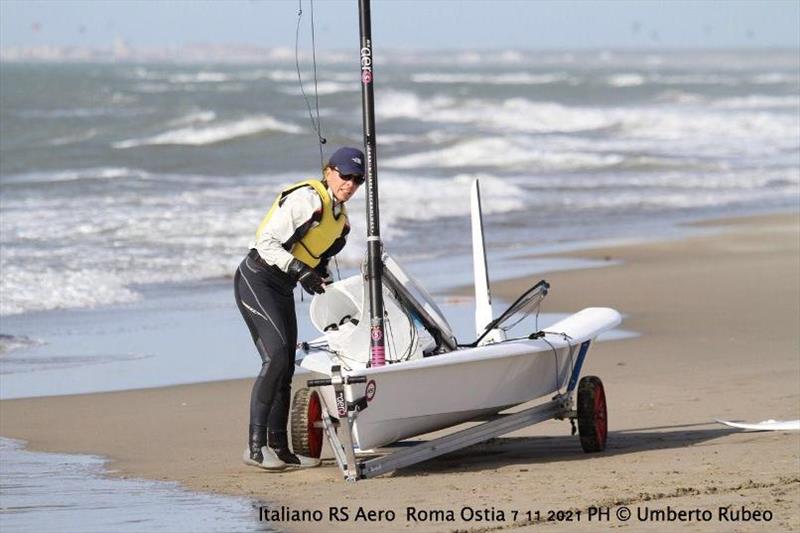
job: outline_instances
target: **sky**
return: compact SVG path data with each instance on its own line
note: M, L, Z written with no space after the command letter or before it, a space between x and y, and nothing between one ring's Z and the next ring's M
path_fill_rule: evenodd
M642 48L758 48L767 47L800 48L800 0L482 0L372 0L373 38L377 46L398 49L501 49ZM293 47L299 0L0 0L0 47L42 45L108 47L118 38L135 47L165 47L199 43L244 44L271 47ZM315 0L314 5L318 49L346 49L358 42L357 0ZM310 0L302 0L306 25L311 12Z

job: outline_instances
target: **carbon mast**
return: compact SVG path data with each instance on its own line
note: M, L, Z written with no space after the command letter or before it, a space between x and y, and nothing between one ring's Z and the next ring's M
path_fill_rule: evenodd
M360 57L362 101L363 132L366 162L365 163L367 194L366 208L367 230L367 279L369 287L370 300L371 366L384 366L385 361L384 308L382 285L382 242L380 236L377 161L375 130L373 83L374 73L374 63L372 46L370 0L359 0L360 40Z

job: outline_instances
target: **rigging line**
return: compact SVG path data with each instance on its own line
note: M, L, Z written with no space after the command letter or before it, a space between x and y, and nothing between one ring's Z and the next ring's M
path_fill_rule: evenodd
M568 357L570 362L570 376L574 369L574 350L577 345L573 345L571 341L575 340L570 335L565 332L542 331L541 333L553 335L562 337L563 340L567 342L569 349ZM560 391L561 385L558 378L558 359L555 347L544 337L540 338L552 348L556 359L556 374L557 390Z
M560 393L561 386L559 378L558 357L557 350L553 344L545 338L543 337L540 339L547 344L551 349L553 353L555 362L555 374L556 390Z
M319 141L319 148L320 152L321 166L324 164L323 160L322 145L328 141L321 135L321 125L319 103L319 101L317 67L316 52L315 29L314 10L314 1L310 0L311 25L312 47L312 59L314 78L315 103Z
M399 358L397 348L393 334L393 330L391 326L391 322L389 318L388 308L384 314L384 320L385 326L388 331L388 336L390 340L390 344L392 349L392 353L395 357L395 360L402 361L404 356L402 354Z
M536 306L535 319L535 331L539 331L538 326L538 322L542 300L534 301L532 298L528 303L521 307L518 311L521 315L519 319L507 326L501 327L502 331L509 331L515 327L524 320L530 316L530 313L524 315L523 313L529 306L530 308L532 302Z
M320 160L320 169L324 168L324 158L322 145L328 141L321 135L321 126L319 108L319 100L317 78L316 58L315 47L315 34L313 14L313 0L310 0L311 8L312 50L312 54L316 107L317 115L315 120L311 105L303 87L302 78L299 61L299 36L303 10L302 9L302 0L298 0L298 18L296 27L295 44L295 62L299 87L308 111L312 129L317 137Z
M338 263L337 256L334 256L333 259L334 259L334 263L336 268L336 272L338 280L341 281L341 276Z
M409 342L407 350L403 353L402 360L404 361L409 360L416 350L419 343L419 337L411 317L409 311L401 307L400 309L404 314L407 320L409 327Z
M404 310L406 313L409 325L409 333L411 341L410 340L409 351L407 359L410 359L413 354L419 346L419 334L414 324L413 319L408 312Z

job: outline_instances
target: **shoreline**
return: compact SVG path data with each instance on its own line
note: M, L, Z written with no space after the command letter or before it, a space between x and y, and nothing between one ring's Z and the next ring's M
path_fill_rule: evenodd
M623 327L641 333L641 337L600 343L593 349L582 374L601 374L609 393L610 427L609 448L604 454L584 456L566 424L552 421L377 479L345 486L334 464L301 473L267 474L242 466L239 457L245 441L247 405L252 378L145 389L0 401L0 435L27 441L26 449L108 456L109 475L175 481L192 490L242 496L298 509L322 509L319 487L327 488L324 507L358 501L370 509L438 508L455 508L455 502L487 507L561 509L655 501L673 505L771 505L778 517L770 527L800 529L799 435L780 432L765 434L741 433L713 424L713 417L756 420L800 417L800 331L800 218L794 213L694 222L721 229L713 234L543 255L621 261L604 268L548 273L553 289L544 303L543 311L572 311L595 305L614 307L627 316ZM544 524L509 524L500 522L408 523L401 521L379 523L383 529L431 529L512 527L531 530ZM493 295L511 301L535 279L523 278L492 283ZM719 530L721 523L691 524L693 530ZM312 525L277 522L276 527L303 530ZM326 523L340 530L359 529L358 523ZM568 529L589 528L589 523L572 523ZM419 477L425 477L426 490L419 492ZM656 528L657 524L636 524L637 529Z

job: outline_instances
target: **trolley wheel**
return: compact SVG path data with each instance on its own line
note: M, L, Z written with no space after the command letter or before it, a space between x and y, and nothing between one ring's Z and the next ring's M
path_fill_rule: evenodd
M302 388L295 393L291 413L291 432L293 451L297 454L313 458L320 458L323 442L322 413L322 405L318 393L313 390Z
M602 381L597 376L586 376L581 379L578 386L577 403L577 419L581 446L586 453L597 452L605 449L607 438L607 414L606 399Z

